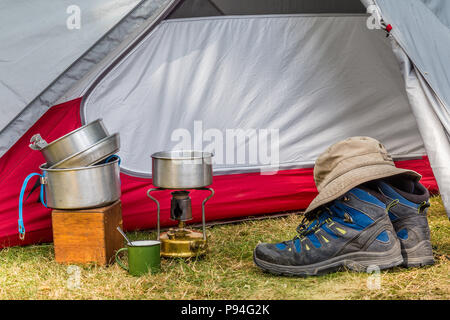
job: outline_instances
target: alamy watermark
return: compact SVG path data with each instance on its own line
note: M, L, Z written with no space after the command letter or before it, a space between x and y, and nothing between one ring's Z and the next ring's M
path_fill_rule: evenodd
M171 141L176 143L174 150L198 150L206 152L210 152L214 154L213 163L217 165L223 165L237 167L259 167L262 174L273 174L277 172L279 168L279 129L263 129L249 128L245 129L233 128L222 130L215 128L204 129L202 121L194 121L193 132L183 128L179 128L173 131L171 137Z
M77 5L71 5L67 7L66 12L69 16L67 17L66 22L67 29L72 30L77 29L81 29L81 8Z
M366 24L367 28L371 30L378 29L382 29L383 27L382 18L378 9L376 5L369 5L367 8L367 13L371 15L367 18Z
M367 288L370 290L377 290L381 289L381 277L380 268L376 265L372 265L368 267L366 271L369 275L366 282Z
M72 290L75 289L79 289L81 286L81 268L75 265L71 265L67 267L67 272L69 276L66 283L68 289Z

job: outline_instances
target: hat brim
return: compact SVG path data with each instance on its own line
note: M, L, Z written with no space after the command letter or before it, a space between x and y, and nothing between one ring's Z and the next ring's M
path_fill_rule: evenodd
M402 174L410 176L420 181L421 175L414 171L400 168L390 165L377 164L377 165L366 166L354 169L344 174L333 180L325 186L313 200L305 211L305 214L310 212L325 204L330 202L338 198L359 185L374 180Z

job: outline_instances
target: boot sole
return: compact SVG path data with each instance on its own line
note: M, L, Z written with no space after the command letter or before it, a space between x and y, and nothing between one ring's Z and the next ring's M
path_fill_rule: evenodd
M293 276L298 276L302 277L322 275L337 271L344 269L348 269L359 272L366 272L369 267L377 267L381 270L392 268L401 265L404 261L401 252L400 247L397 243L393 248L385 252L360 252L350 253L343 255L324 261L314 264L303 266L290 266L273 264L258 258L254 254L253 258L256 265L265 271L278 275Z
M432 251L431 242L428 240L424 240L412 248L408 249L402 249L402 254L404 261L403 266L408 268L413 267L420 267L429 265L433 265L435 263Z

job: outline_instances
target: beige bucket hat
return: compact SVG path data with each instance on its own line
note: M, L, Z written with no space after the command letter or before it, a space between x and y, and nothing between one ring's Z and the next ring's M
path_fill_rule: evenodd
M397 168L384 146L378 141L369 137L352 137L339 142L331 146L323 153L318 158L315 163L314 172L314 180L319 193L306 210L305 214L310 212L319 207L338 198L353 188L363 183L373 180L401 174L406 174L419 181L422 176L415 171Z

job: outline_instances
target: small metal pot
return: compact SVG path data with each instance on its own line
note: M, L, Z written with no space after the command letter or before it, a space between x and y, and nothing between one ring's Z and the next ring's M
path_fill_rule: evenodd
M120 148L120 138L118 132L99 141L87 149L79 152L55 164L50 167L51 169L58 168L72 168L88 166L100 162L110 156L116 153Z
M47 206L56 209L84 209L104 206L119 200L121 195L119 159L107 163L86 167L66 169L50 169L47 164L40 165L43 174L43 178L41 178L41 182L44 186Z
M88 149L109 135L101 119L98 119L75 130L59 138L48 144L43 140L39 134L34 135L31 140L30 148L34 150L39 150L43 155L49 168L58 163L80 152Z
M152 173L153 185L156 187L168 189L190 189L201 188L212 184L212 153L197 151L164 151L155 153L152 156Z

